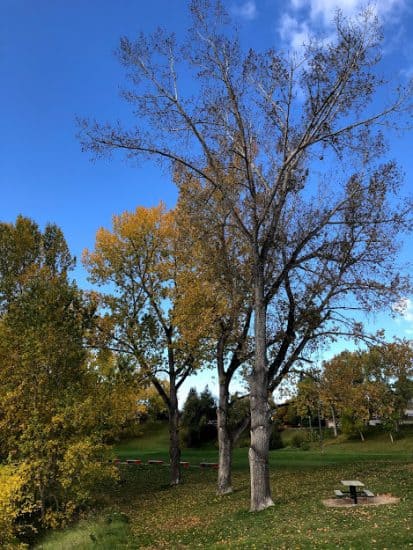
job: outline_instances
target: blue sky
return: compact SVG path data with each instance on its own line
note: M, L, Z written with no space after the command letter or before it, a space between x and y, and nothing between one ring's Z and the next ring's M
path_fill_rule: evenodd
M176 191L167 174L154 164L147 163L138 167L126 163L119 157L91 162L87 154L82 153L76 135L75 116L90 116L100 120L130 120L129 108L119 97L119 88L125 81L123 71L114 55L121 34L132 37L141 31L150 32L158 26L164 26L181 36L189 24L185 0L69 0L0 0L0 71L2 83L0 89L1 126L0 139L0 220L13 221L19 213L31 217L42 226L51 220L62 228L73 253L79 258L84 247L93 247L95 233L99 226L110 226L111 215L140 205L151 206L162 200L169 206L174 206ZM225 4L239 27L243 41L259 48L270 46L297 49L312 32L321 31L328 36L335 3L329 0L225 0ZM388 76L405 81L413 72L413 7L409 9L408 0L379 0L374 7L384 24L385 37L382 69ZM405 192L412 191L413 165L411 133L391 139L391 152L401 165L406 175ZM373 327L387 326L389 335L413 336L413 303L408 301L406 314L397 322L382 314L369 322ZM354 14L364 2L357 0L340 0L340 6L346 14ZM404 245L403 260L413 260L413 252L408 242ZM85 273L79 265L75 274L80 284L85 284Z

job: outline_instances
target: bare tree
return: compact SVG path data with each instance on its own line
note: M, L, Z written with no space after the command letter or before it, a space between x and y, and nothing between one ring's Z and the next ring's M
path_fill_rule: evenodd
M129 75L133 86L123 94L139 115L138 126L128 130L119 125L80 122L83 147L99 155L114 150L124 150L128 156L155 156L187 171L229 211L228 222L240 243L251 282L251 305L253 310L254 362L250 377L251 443L249 454L251 481L251 511L257 511L272 505L269 477L268 454L271 421L268 394L283 378L291 366L317 338L334 337L338 332L360 333L363 329L352 321L357 310L372 310L387 306L406 290L406 281L399 276L394 260L397 250L397 234L410 228L410 205L394 203L401 182L396 164L382 160L386 149L382 129L384 123L396 126L401 113L408 116L410 89L397 88L387 105L374 112L376 93L389 84L378 76L375 68L380 60L380 28L369 10L352 22L337 14L335 38L331 41L309 42L300 61L270 50L261 54L251 50L245 52L227 27L219 28L226 18L220 1L196 0L190 4L194 22L187 44L180 49L172 36L159 31L149 38L141 36L133 42L123 37L118 54ZM195 90L182 91L179 85L180 68L193 72ZM272 350L268 351L268 338L273 340Z

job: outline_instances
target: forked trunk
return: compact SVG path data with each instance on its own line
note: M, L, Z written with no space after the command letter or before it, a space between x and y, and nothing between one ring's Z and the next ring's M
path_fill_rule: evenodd
M169 429L170 443L169 447L170 465L170 485L178 485L181 481L181 477L180 458L181 454L179 436L179 415L177 395L175 384L171 383L170 390L169 424Z
M254 312L255 360L250 385L251 427L251 440L249 452L250 477L251 485L251 498L250 511L259 511L274 505L271 495L269 472L269 446L271 430L271 416L268 398L268 376L266 352L266 308L264 298L263 269L258 269L255 283Z

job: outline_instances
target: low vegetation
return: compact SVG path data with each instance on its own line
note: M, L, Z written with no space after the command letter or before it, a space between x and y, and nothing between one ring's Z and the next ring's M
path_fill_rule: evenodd
M183 472L184 483L180 487L169 488L169 469L164 466L120 466L121 482L107 491L105 507L69 529L51 534L38 543L37 549L140 548L288 548L407 548L413 544L413 488L411 481L413 470L413 435L409 429L404 437L392 444L384 435L374 434L363 442L352 440L337 442L332 439L328 440L322 453L314 442L309 450L295 449L288 445L296 430L288 430L285 434L287 447L270 453L272 470L271 481L275 506L259 514L248 513L249 487L247 449L239 448L234 451L234 493L223 497L216 496L216 471L196 468L198 462L217 460L217 450L213 447L184 450L183 458L190 461L191 467ZM376 494L390 493L400 498L400 503L393 505L337 509L325 508L320 502L325 498L331 497L334 489L340 487L340 480L349 477L359 478ZM148 426L148 432L140 439L124 443L117 448L117 456L124 458L139 457L144 461L154 457L167 459L168 454L166 426L160 424Z

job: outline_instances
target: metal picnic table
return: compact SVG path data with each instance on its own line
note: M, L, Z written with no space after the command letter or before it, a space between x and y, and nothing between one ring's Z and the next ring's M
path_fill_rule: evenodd
M341 480L341 484L349 488L349 493L354 502L354 504L357 504L357 495L358 497L357 489L365 486L364 485L363 483L357 480ZM361 494L363 493L358 493Z

